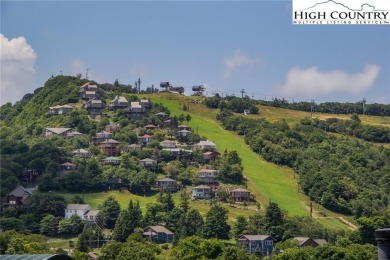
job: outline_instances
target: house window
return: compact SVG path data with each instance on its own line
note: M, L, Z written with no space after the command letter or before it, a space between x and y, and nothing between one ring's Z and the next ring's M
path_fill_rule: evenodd
M273 243L273 241L271 240L266 240L265 243L265 245L272 245Z

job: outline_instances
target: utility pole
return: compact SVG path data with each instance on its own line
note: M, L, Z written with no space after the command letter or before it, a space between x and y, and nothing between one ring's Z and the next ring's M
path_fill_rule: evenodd
M88 73L89 69L87 67L86 74L86 79L88 79Z
M138 84L138 94L140 94L140 90L141 82L140 77L139 75Z
M365 108L366 100L364 97L362 101L363 107L363 115L365 115Z
M242 100L243 98L243 94L244 96L245 90L243 89L240 91L242 95Z
M313 208L312 201L310 201L310 217L313 218Z
M311 119L313 117L314 107L314 99L312 99L311 102Z

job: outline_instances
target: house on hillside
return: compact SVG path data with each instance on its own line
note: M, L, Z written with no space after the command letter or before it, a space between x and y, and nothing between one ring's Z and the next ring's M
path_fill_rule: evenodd
M171 119L166 119L168 120L163 120L165 121L161 122L160 127L162 128L166 128L173 127L174 125L173 120Z
M31 188L26 188L20 185L7 194L6 195L6 196L2 198L2 210L6 209L10 209L12 208L16 210L17 212L21 213L25 213L27 210L28 204L28 200L27 200L33 193L33 192L37 190L38 186Z
M108 157L102 160L102 161L104 165L111 165L115 166L120 165L121 159L117 157Z
M169 115L167 113L163 112L158 112L160 113L156 113L155 115L162 120L165 120L169 118Z
M75 157L86 158L90 157L90 154L88 150L80 148L81 149L74 150L72 153Z
M100 212L100 210L90 210L84 214L83 220L90 222L95 222L95 220L97 216Z
M157 165L157 161L149 158L144 158L146 159L143 159L139 161L139 165L149 169L151 168L155 168Z
M87 204L68 204L65 210L65 219L67 219L71 217L73 215L77 215L82 219L84 219L84 214L91 210L91 206Z
M88 111L89 115L95 116L96 115L100 115L102 110L105 108L105 105L101 99L95 98L93 98L84 103L84 108Z
M92 210L91 206L87 204L68 204L65 210L65 219L67 219L71 218L72 215L77 215L82 219L93 223L100 210Z
M138 138L139 142L144 146L146 146L153 140L152 136L151 136L147 134L144 135L139 137Z
M233 200L233 201L238 202L250 202L251 200L251 195L249 191L245 189L238 188L230 191L230 195Z
M181 138L185 138L189 136L191 132L191 131L184 129L183 130L179 130L178 133Z
M189 130L187 131L191 130L191 127L190 127L186 125L179 125L178 128L180 130Z
M220 153L216 151L207 151L209 152L204 152L202 155L202 161L205 163L209 163L215 161L220 155Z
M104 129L104 132L107 132L112 134L117 130L119 129L119 124L108 124L110 125L106 125Z
M200 183L206 185L214 185L218 184L217 177L217 172L216 170L208 169L202 169L198 171L198 175Z
M57 115L66 114L72 112L73 109L74 108L68 105L56 105L58 106L50 107L49 108L49 114L52 115Z
M128 145L124 147L124 151L128 152L131 151L135 151L139 152L143 149L142 148L140 145L136 144L132 144Z
M59 175L60 177L76 169L76 165L72 163L68 162L66 162L64 163L59 165Z
M146 240L153 241L154 241L158 243L170 243L172 242L174 237L174 233L167 229L166 227L162 226L150 226L145 229L144 230L143 236Z
M269 235L244 235L239 238L238 243L239 241L239 246L244 249L249 253L252 254L256 254L260 255L267 256L271 255L273 250L274 244L275 241L276 243L276 239Z
M84 135L85 134L75 131L71 131L73 132L69 133L67 137L72 138L74 138L79 137Z
M309 247L314 247L321 246L327 243L328 242L324 239L313 239L309 237L294 237L293 240L298 242L298 246L300 247L311 246Z
M79 92L80 97L83 99L87 100L95 98L100 98L102 97L101 93L99 89L96 85L91 85L91 82L88 82L86 83L80 87Z
M118 156L119 154L118 146L120 145L120 142L117 141L113 139L110 139L100 143L99 146L104 154L108 156Z
M148 99L141 99L139 103L140 103L141 107L146 110L150 110L152 107L152 102Z
M171 155L176 158L180 156L183 156L188 159L191 159L193 155L193 151L191 150L184 149L180 148L163 148L162 151L165 151L170 152Z
M176 148L177 146L177 142L172 140L163 140L165 141L161 141L160 144L163 148Z
M159 127L152 124L149 124L144 127L146 130L153 130Z
M106 183L105 188L106 192L107 190L116 189L121 190L125 185L123 179L121 178L117 178L109 177Z
M120 109L120 108L124 109L128 107L129 106L129 102L127 100L124 96L118 96L118 95L114 97L114 98L110 103L109 107L112 109Z
M45 128L45 137L49 137L56 136L62 137L64 138L69 137L70 133L71 135L72 129L70 128Z
M212 187L204 185L198 185L200 186L193 187L192 190L192 199L210 199L214 197L214 192L212 188Z
M169 178L163 178L163 179L156 181L156 185L158 189L165 192L165 191L169 191L174 192L178 190L178 185L176 180Z
M208 151L215 151L216 149L216 145L212 141L206 140L208 141L201 141L195 144L194 145L194 149L199 149L203 151L207 150Z
M106 131L102 131L98 133L96 133L96 135L91 138L91 144L97 145L105 141L112 139L113 135L113 133Z
M132 118L130 119L136 120L140 119L145 115L148 110L147 108L142 106L140 103L141 102L131 102L130 104L124 111L127 117Z

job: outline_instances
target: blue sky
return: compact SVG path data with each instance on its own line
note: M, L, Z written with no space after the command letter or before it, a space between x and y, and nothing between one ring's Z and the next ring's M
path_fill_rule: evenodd
M59 74L72 75L89 72L89 78L100 83L113 83L115 79L124 84L133 84L141 74L141 87L158 86L161 81L169 81L175 86L184 86L188 96L193 85L207 84L207 95L216 92L239 96L242 88L250 96L270 100L275 97L298 101L313 99L317 102L332 101L345 101L356 102L365 97L369 103L379 102L388 104L390 100L390 26L360 25L347 26L339 25L291 25L291 1L203 1L199 2L157 1L109 1L54 1L1 1L1 40L2 48L1 103L17 101L25 94L43 85L50 76Z

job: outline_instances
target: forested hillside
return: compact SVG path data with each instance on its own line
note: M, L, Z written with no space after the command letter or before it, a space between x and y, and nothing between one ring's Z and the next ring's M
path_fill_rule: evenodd
M15 104L5 104L0 108L1 202L0 227L0 254L52 253L46 237L77 241L73 255L76 259L85 259L89 250L102 247L100 253L103 259L124 259L130 255L135 259L146 256L150 259L181 259L188 256L192 259L255 259L245 247L239 248L236 241L245 234L250 235L266 234L279 243L272 254L281 259L298 254L325 257L337 254L356 259L362 256L373 257L375 249L374 245L357 245L366 243L374 244L373 230L389 225L390 149L378 144L390 141L389 128L364 125L355 113L349 120L330 119L324 120L306 118L290 126L285 120L271 123L261 117L258 101L233 97L222 98L217 96L208 99L177 96L173 93L156 97L155 89L147 90L150 95L136 94L137 90L128 85L114 84L101 84L70 76L57 76L48 80L45 85ZM277 180L287 167L292 168L299 178L299 190L296 192L296 178L286 178L293 183L287 196L296 196L292 202L300 214L290 214L271 199L289 183ZM352 231L336 219L325 218L323 223L313 215L303 191L312 200L333 211L355 216L349 219L359 226ZM162 226L175 233L174 238L159 246L144 237L149 227ZM87 200L98 213L93 220L79 216L63 217L69 205L84 205ZM269 175L279 189L266 197L254 182L258 182L257 175L269 169L276 171ZM301 236L325 239L330 244L311 251L298 249L294 238ZM198 129L211 128L208 133L214 136L228 133L237 144L221 149L206 136L200 136ZM35 192L19 202L27 204L20 207L10 202L10 195L20 184L24 193ZM269 255L266 249L258 249L254 254L258 257ZM323 225L327 220L336 221L336 228ZM21 238L20 233L39 233L44 236L27 235ZM214 117L209 108L218 109L217 121ZM250 173L244 177L245 167L250 168ZM169 182L168 190L159 185ZM212 117L212 124L203 123ZM285 195L275 199L283 202ZM38 242L46 246L33 246ZM246 149L238 152L240 146Z
M225 100L220 99L219 104L213 106L222 108L218 118L226 129L236 132L241 135L245 135L246 142L255 152L259 153L267 160L280 165L286 165L294 169L300 176L299 183L302 190L313 200L333 210L354 215L358 218L362 216L385 216L389 215L390 159L390 149L372 144L359 139L376 142L389 143L390 129L384 127L368 126L361 124L359 117L355 114L348 120L331 119L325 120L311 119L307 118L302 120L297 124L291 127L284 121L272 123L260 118L256 119L251 119L236 115L228 108L229 99ZM335 135L331 133L337 133L342 135ZM217 98L211 98L214 102ZM210 104L211 100L205 103Z

